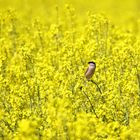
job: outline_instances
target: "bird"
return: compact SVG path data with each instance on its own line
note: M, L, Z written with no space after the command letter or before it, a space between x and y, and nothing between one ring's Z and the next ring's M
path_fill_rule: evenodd
M85 74L86 79L89 80L91 79L95 71L96 67L96 63L92 61L88 62L89 66L86 71Z

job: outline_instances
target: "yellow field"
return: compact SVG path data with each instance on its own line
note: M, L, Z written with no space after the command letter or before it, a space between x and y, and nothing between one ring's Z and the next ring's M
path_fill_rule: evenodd
M0 140L140 140L140 39L140 2L137 0L123 0L125 1L103 0L47 0L0 0L0 92ZM94 82L88 82L84 76L85 71L88 66L88 61L95 61L97 66L95 73L92 79Z

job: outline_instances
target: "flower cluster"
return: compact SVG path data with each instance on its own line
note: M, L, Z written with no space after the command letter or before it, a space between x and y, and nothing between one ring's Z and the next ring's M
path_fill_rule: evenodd
M137 35L134 31L123 29L115 25L103 14L99 14L89 13L86 25L80 25L76 16L75 11L70 5L66 5L64 10L66 18L62 17L58 7L56 7L57 21L49 19L47 23L40 19L35 19L28 22L18 13L11 9L1 12L0 17L0 139L27 140L84 140L95 140L110 139L121 140L140 139L140 51L140 42ZM88 65L87 62L92 60L95 61L97 66L96 70L91 82L86 80L84 76L85 71Z

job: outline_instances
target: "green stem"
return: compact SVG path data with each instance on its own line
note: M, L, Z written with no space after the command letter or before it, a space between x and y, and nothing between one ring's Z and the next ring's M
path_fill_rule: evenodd
M92 80L90 80L92 83L96 85L100 93L101 95L102 93L102 92L100 88L97 83Z
M93 106L91 101L87 94L83 91L84 94L87 98L91 106L92 110L97 118L98 118L98 117L95 111L94 106Z

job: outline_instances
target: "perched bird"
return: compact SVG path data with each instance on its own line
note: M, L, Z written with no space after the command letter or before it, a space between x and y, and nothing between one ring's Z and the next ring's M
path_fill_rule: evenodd
M95 62L91 61L87 63L89 64L89 66L86 71L85 74L86 79L89 80L91 79L95 71L96 66Z

